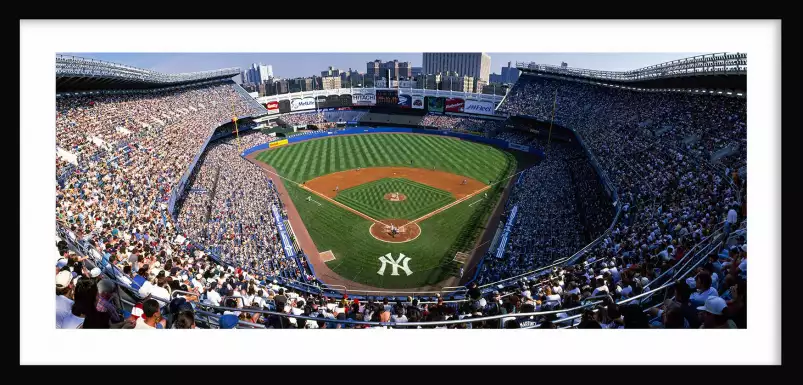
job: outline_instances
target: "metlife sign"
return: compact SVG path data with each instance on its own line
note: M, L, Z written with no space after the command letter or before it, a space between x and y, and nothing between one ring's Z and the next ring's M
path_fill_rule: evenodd
M487 101L465 100L465 104L463 112L467 113L487 115L494 115L494 103Z
M291 241L285 229L285 227L277 208L276 205L272 205L272 210L273 216L277 226L282 242L285 253L288 258L295 258L295 252Z
M302 110L313 109L317 106L314 98L304 98L302 99L293 99L291 102L291 111L297 111Z
M375 93L353 93L352 96L352 104L357 106L376 105L376 97Z

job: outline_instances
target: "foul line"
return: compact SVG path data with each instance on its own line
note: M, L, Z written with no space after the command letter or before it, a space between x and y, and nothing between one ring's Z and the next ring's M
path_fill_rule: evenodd
M471 207L475 204L483 200L485 198L480 198L480 199L470 204L469 207Z
M310 188L305 185L296 184L301 188L311 192L324 199L340 207L356 214L364 218L373 222L386 226L388 225L367 215L363 213L341 203L329 197Z

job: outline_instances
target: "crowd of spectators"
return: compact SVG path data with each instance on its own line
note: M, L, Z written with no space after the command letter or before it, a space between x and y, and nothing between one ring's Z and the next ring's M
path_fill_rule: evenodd
M307 125L326 122L325 116L323 111L315 111L311 112L299 113L292 114L288 114L284 115L278 119L280 123L286 125L290 126L303 125Z
M579 121L584 121L583 126L593 121L597 123L604 122L606 131L614 129L622 133L645 129L654 132L661 143L684 149L687 154L707 159L718 150L732 145L738 148L737 153L722 161L732 168L739 168L746 163L746 99L718 95L665 92L644 92L541 77L523 76L510 91L499 110L512 115L528 115L543 121L550 121L554 106L554 123L575 129Z
M483 119L472 117L456 116L437 114L426 114L419 125L426 127L435 127L442 130L480 134L492 133L503 126L504 121L487 119Z
M282 206L268 176L260 168L241 157L236 145L237 139L232 137L211 144L203 155L178 208L178 224L188 237L205 245L227 263L267 276L305 281L314 279L302 266L298 266L296 260L287 258L272 216L271 206ZM244 150L276 139L258 132L253 132L240 137L240 145Z
M614 213L610 200L604 194L599 180L593 170L586 170L585 166L590 167L583 151L574 144L554 142L547 157L538 164L526 170L518 177L507 201L502 224L511 215L513 208L518 207L510 235L501 258L497 259L495 252L487 256L479 272L478 279L482 284L525 273L563 257L571 255L603 232L610 224Z
M211 263L207 256L196 254L197 248L176 227L167 211L167 203L172 191L196 154L215 128L231 120L232 112L241 117L261 113L252 101L244 98L227 82L164 92L127 95L62 96L57 98L57 145L77 155L80 164L70 172L58 169L66 166L64 161L57 162L57 174L62 176L62 183L56 185L56 220L67 233L70 241L87 245L89 255L102 270L114 265L122 267L113 273L123 280L125 274L140 274L159 293L170 285L177 286L178 280L167 283L152 266L185 263ZM138 284L141 291L144 281Z
M553 104L554 89L559 89L555 122L574 129L591 151L618 193L618 204L622 211L621 217L608 236L597 246L586 252L590 258L627 257L634 263L651 262L652 271L645 271L645 276L653 278L670 267L691 247L721 228L729 211L739 212L739 221L744 218L739 185L734 184L720 169L701 158L689 155L668 132L659 137L644 131L638 124L643 121L658 121L678 127L689 127L688 118L693 115L683 108L708 111L709 127L719 127L737 115L732 111L735 101L722 102L721 97L710 96L694 98L701 106L673 102L666 96L652 98L658 94L629 92L577 82L538 78L528 81L523 77L500 108L510 113L530 115L548 120ZM484 267L479 277L481 282L512 276L517 271L515 262L503 262ZM603 218L609 218L607 210L597 211L593 206L585 209L586 223L597 223L593 227L596 232L605 227ZM583 166L573 167L575 175L587 175L573 180L593 181L589 176L593 169ZM529 267L538 267L554 260L551 256L536 255L526 260L535 260ZM556 167L549 159L557 156L551 149L545 161L534 167L531 173L542 167ZM587 191L593 196L601 196L598 186L575 186L576 191ZM717 131L694 131L713 144ZM540 178L546 185L552 178L543 174ZM682 99L689 98L685 95L670 94ZM677 130L682 135L687 135L689 130ZM528 228L527 233L539 233ZM524 189L537 191L538 187ZM503 134L516 136L527 134Z
M480 284L510 277L572 254L610 225L614 207L598 182L590 161L597 162L619 195L615 208L621 208L621 218L599 244L586 252L579 264L554 269L546 276L517 279L513 288L484 293L473 283L466 300L402 298L353 299L301 293L278 284L277 277L297 280L312 279L304 265L283 258L270 215L270 205L279 203L263 173L240 157L232 138L211 145L204 155L180 204L177 222L167 212L167 198L212 130L230 119L232 102L238 116L252 114L252 104L243 98L232 101L231 85L206 86L156 94L62 97L57 99L57 145L79 156L78 168L57 160L57 219L70 241L91 245L86 256L77 255L60 242L56 266L57 328L194 328L199 320L195 314L201 303L238 309L222 312L217 326L228 329L249 322L272 328L340 328L331 319L407 322L437 321L548 310L567 310L543 317L464 323L437 328L556 328L577 312L568 310L600 298L601 304L587 309L577 320L579 328L746 328L746 241L743 237L674 284L671 299L647 310L638 300L626 305L615 304L649 290L649 283L686 256L688 250L728 223L732 231L745 217L742 180L734 184L730 176L703 160L722 143L743 142L744 105L715 96L640 93L553 79L518 82L501 108L510 113L547 117L553 105L554 89L559 88L555 122L574 129L595 156L589 160L578 147L553 142L544 161L525 171L512 191L504 213L518 207L517 217L502 259L488 256L478 276ZM143 299L128 312L120 302L120 283L137 290ZM291 317L263 316L256 308L319 318L313 322ZM269 138L254 133L239 138L251 147ZM198 242L217 252L225 263L221 265L197 246ZM658 136L649 128L672 126ZM526 144L537 145L539 141L524 137ZM689 135L700 138L687 145ZM177 290L185 294L169 300Z

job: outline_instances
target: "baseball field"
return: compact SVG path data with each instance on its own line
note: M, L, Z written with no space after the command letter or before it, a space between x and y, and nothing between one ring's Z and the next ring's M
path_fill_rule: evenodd
M275 148L256 154L255 159L282 177L273 179L282 183L301 221L291 224L301 246L314 264L322 263L345 282L354 282L376 288L418 288L436 284L459 277L460 267L479 245L479 240L509 178L516 171L516 159L512 154L487 145L446 137L394 133L339 136L307 141ZM301 232L307 232L311 242L301 242ZM316 274L326 282L326 277L316 268Z

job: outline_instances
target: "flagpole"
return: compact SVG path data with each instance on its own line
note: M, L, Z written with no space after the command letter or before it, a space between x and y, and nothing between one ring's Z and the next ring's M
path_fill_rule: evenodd
M232 106L232 120L235 126L235 135L236 133L238 152L242 153L240 142L238 127L237 122L237 117L235 111L234 105L232 100L231 104Z
M548 142L548 147L547 149L548 153L551 146L551 137L552 127L554 119L556 105L557 89L556 87L553 105L552 116L550 123L549 133Z

